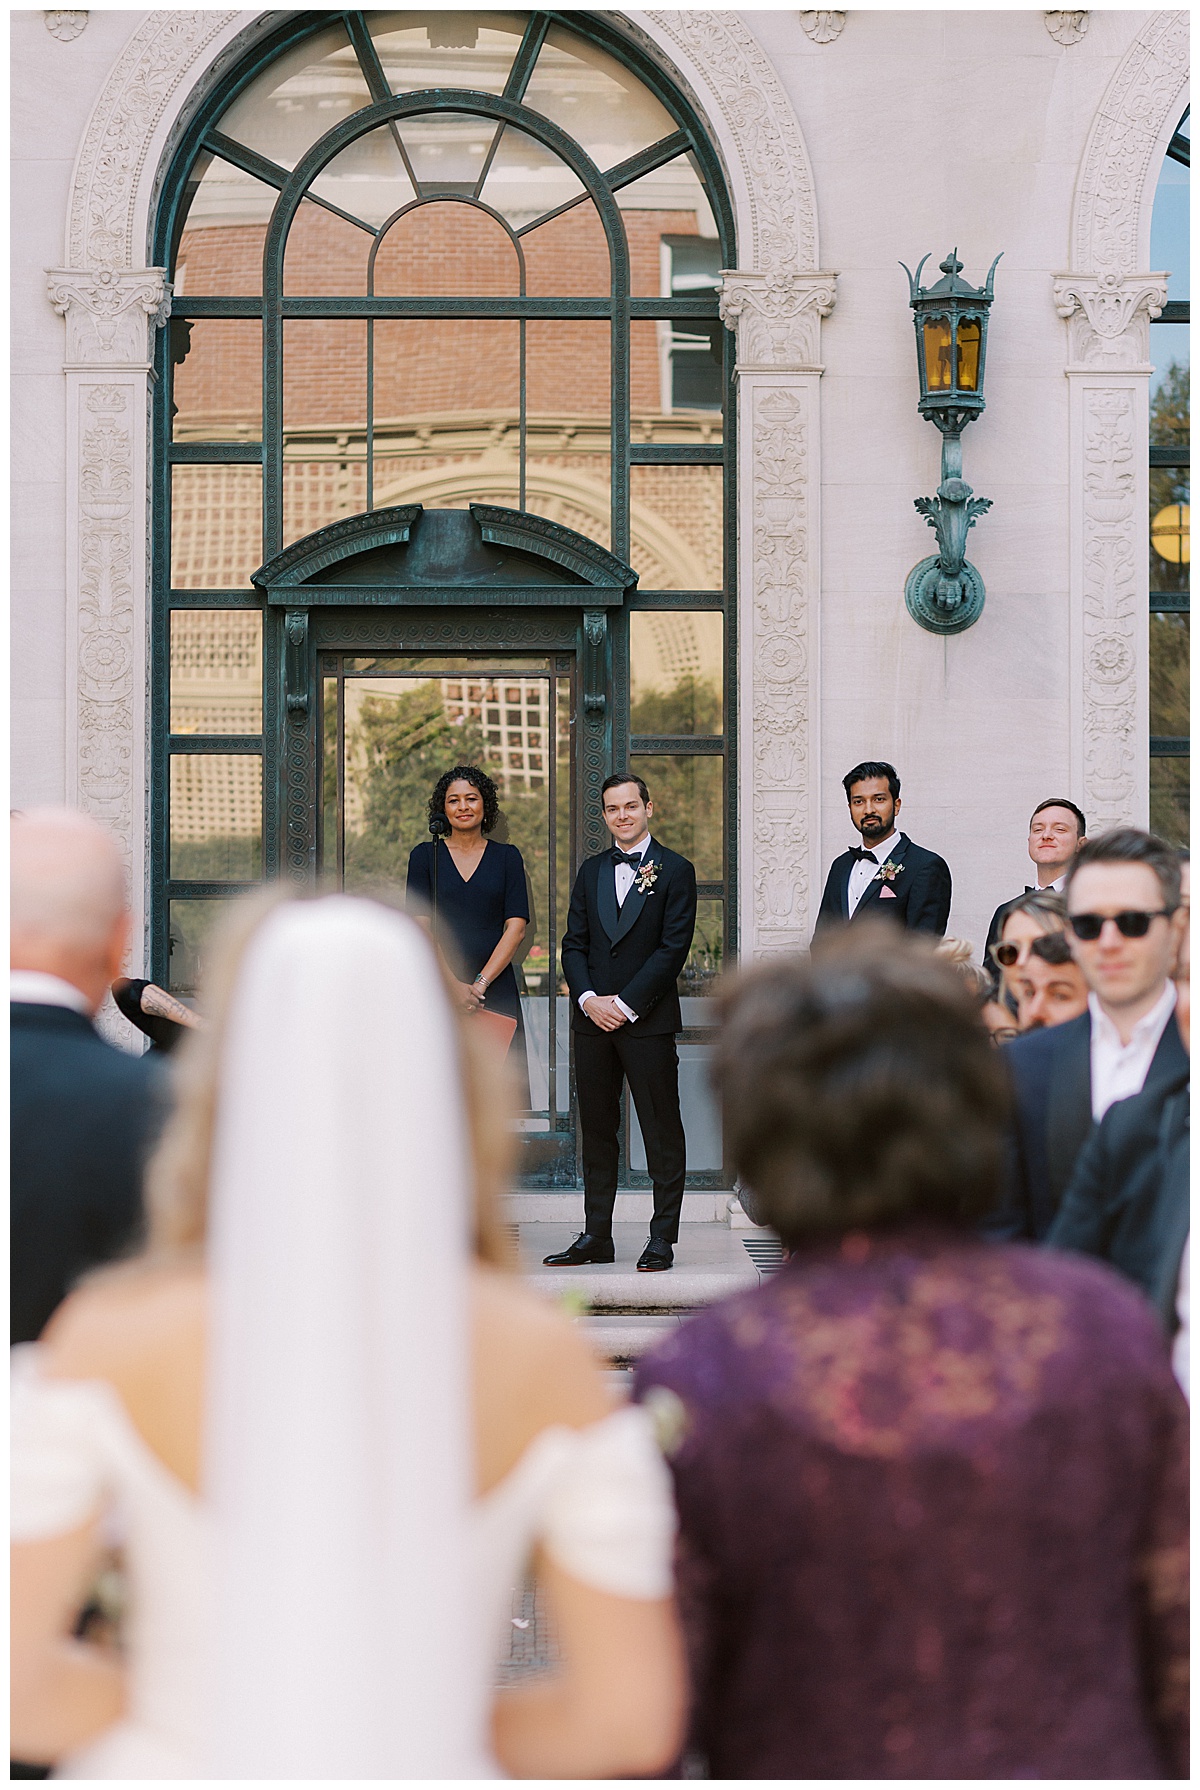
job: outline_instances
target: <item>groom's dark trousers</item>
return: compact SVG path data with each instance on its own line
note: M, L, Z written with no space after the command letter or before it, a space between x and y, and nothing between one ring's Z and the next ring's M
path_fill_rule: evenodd
M651 840L643 859L643 871L618 910L612 851L586 860L575 879L561 961L571 995L577 1101L582 1137L586 1232L601 1238L610 1236L619 1168L618 1132L622 1081L627 1079L643 1136L655 1196L650 1238L671 1245L677 1240L685 1181L686 1149L679 1103L676 1034L683 1024L676 983L690 951L696 916L695 872L691 862ZM617 995L639 1018L606 1033L580 1010L578 997L589 990L600 996Z

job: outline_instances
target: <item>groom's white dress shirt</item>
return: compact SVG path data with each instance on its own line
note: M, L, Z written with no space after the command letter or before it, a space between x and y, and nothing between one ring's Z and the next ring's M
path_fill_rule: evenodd
M868 847L861 837L858 842L859 847L869 850L876 860L873 864L869 859L857 859L852 867L847 888L848 915L853 915L868 887L877 874L878 866L886 862L891 849L899 843L900 833L894 828L886 839Z
M633 866L624 863L615 865L615 880L618 911L623 905L638 873ZM651 836L648 831L641 840L627 848L620 846L614 840L614 849L637 853L643 858L650 843ZM617 996L613 996L616 1005L629 1021L636 1022L639 1016ZM578 998L581 1011L586 1011L585 1004L589 999L596 998L595 991L589 989Z

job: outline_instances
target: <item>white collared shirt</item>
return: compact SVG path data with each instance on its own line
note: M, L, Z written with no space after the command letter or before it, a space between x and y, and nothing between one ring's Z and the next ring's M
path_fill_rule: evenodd
M62 978L46 972L13 969L10 973L10 1002L63 1007L76 1011L90 1020L93 1016L91 1005L82 991Z
M619 909L623 906L638 873L632 865L618 863L614 868L617 904ZM648 830L641 840L627 848L614 841L614 848L631 853L636 852L643 859L650 843L651 837ZM616 1005L630 1022L636 1022L639 1016L615 995ZM579 1004L582 1011L587 1000L596 998L594 990L588 990L579 997Z
M899 844L900 832L894 828L887 838L867 848L866 843L860 836L857 846L870 850L876 860L873 864L870 859L857 859L853 865L850 874L847 891L848 915L852 917L868 887L877 874L878 867L886 861L892 849Z
M1090 1062L1091 1070L1091 1095L1093 1119L1098 1122L1112 1105L1141 1091L1160 1040L1176 1004L1177 994L1174 982L1168 979L1158 1001L1136 1024L1128 1044L1122 1043L1115 1024L1103 1011L1095 993L1089 995L1089 1010L1091 1017Z

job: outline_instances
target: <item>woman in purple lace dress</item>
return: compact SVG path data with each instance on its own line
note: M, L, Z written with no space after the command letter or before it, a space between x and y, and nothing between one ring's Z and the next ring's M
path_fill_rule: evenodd
M719 1778L1146 1778L1187 1776L1187 1416L1152 1309L1112 1272L1082 1259L979 1240L972 1227L995 1193L1006 1095L1002 1066L954 973L918 944L853 936L804 962L750 971L727 994L716 1071L733 1163L793 1256L763 1288L707 1309L642 1364L638 1394L654 1409L674 1472L681 1523L678 1576L693 1671L692 1768Z

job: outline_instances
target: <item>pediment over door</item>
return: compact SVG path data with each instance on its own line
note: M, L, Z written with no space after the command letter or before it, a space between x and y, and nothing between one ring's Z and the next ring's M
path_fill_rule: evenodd
M252 574L270 604L291 609L330 605L479 605L492 601L505 605L564 605L592 609L620 605L639 577L631 567L578 532L526 512L472 502L467 509L425 509L421 504L399 505L346 518L292 544Z

